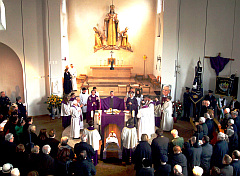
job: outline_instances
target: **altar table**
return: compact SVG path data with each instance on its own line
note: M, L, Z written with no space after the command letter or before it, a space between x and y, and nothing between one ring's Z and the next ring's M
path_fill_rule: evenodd
M116 78L114 77L130 78L131 76L131 69L133 69L133 67L131 66L114 66L114 70L110 70L110 66L91 66L90 68L92 71L92 76L95 77L107 77L114 78L112 77Z

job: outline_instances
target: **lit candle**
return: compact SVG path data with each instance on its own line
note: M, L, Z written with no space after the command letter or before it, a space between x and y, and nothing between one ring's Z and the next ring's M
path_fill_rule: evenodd
M135 111L133 109L132 113L132 117L135 117Z
M91 116L93 119L93 109L91 112Z
M123 64L123 58L122 60L122 66Z

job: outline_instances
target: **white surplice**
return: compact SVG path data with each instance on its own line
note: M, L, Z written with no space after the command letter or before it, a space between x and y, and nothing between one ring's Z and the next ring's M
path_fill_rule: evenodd
M99 150L99 142L101 139L101 137L97 129L91 130L90 130L86 128L85 130L84 128L83 134L87 135L87 143L91 145L93 147L94 151Z
M163 117L161 121L161 128L165 131L171 131L173 128L173 121L172 112L173 114L172 106L172 102L170 101L166 101L163 106Z
M138 138L140 142L141 140L141 135L143 134L147 134L150 139L151 137L151 135L155 133L155 123L154 110L154 106L150 105L152 106L150 106L146 108L141 108L138 112L137 118L139 118L138 125Z
M80 103L83 104L82 110L84 114L85 113L87 112L87 102L89 96L87 92L84 94L81 93L79 96L80 98ZM86 106L84 106L85 104Z
M82 122L80 118L81 114L81 109L82 108L73 106L70 108L71 116L71 124L70 133L70 137L75 138L79 138L80 136L80 129L83 129L83 120Z
M137 145L137 131L135 127L133 128L124 127L122 131L121 137L123 142L122 141L123 147L124 147L128 149L132 149L136 147Z
M69 116L70 114L70 103L64 104L66 103L61 103L61 116Z
M69 71L72 77L71 79L72 85L72 90L77 90L77 83L76 79L77 75L77 70L74 68L70 68Z
M137 99L138 105L138 111L140 109L141 103L143 99L143 95L139 96L141 97L136 96L135 98Z

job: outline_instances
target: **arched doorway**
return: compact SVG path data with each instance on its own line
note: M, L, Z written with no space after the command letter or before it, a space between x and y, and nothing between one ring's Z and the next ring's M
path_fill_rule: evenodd
M24 92L23 75L23 71L21 63L19 58L15 52L8 46L0 42L0 65L1 69L0 74L0 91L5 91L7 96L9 97L12 103L16 102L16 98L17 96L21 96L24 101Z

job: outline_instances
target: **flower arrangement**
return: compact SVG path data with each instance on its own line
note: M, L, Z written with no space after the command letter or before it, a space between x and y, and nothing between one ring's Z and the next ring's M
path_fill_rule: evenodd
M47 101L44 103L48 104L48 107L47 108L50 113L52 113L52 108L59 108L60 110L62 99L62 98L56 95L53 95L53 94L49 97L48 97Z
M178 118L179 115L180 117L181 115L183 110L183 106L181 102L178 100L179 101L174 101L173 103L173 107L175 112Z

